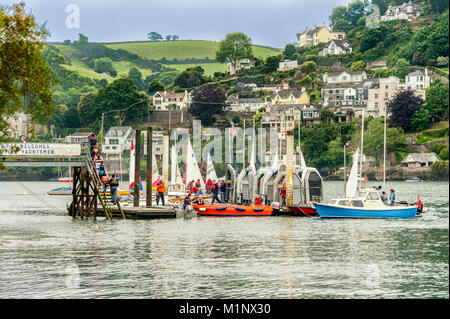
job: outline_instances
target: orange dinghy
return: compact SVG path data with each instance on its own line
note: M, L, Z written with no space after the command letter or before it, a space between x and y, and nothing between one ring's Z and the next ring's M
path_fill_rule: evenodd
M244 206L240 205L220 204L204 204L202 205L194 204L193 207L196 212L200 215L205 216L272 216L273 208L269 206Z

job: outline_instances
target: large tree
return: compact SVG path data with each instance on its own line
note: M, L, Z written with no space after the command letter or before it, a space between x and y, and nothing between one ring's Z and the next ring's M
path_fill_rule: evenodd
M252 46L252 40L247 36L243 33L239 32L235 32L226 35L225 39L220 42L218 51L216 53L216 60L221 63L229 62L236 68L237 62L245 58L249 58L249 59L253 57Z
M152 79L148 86L148 93L152 96L158 91L164 91L165 87L163 83L158 79Z
M52 83L52 77L51 72L42 53L48 33L43 26L39 26L32 15L27 14L25 10L25 3L11 6L0 7L0 123L0 137L7 135L9 124L7 118L21 111L29 115L32 122L45 124L55 109L51 87Z
M99 90L94 100L93 104L95 108L95 118L92 120L96 122L95 127L99 129L102 113L110 112L104 116L104 122L105 132L110 126L123 124L123 122L127 124L134 124L142 122L146 120L147 113L149 102L148 96L142 93L139 93L136 87L129 78L116 80L100 89ZM122 122L121 116L125 116L125 120ZM125 109L128 108L127 110L116 112L116 111Z
M196 87L206 82L208 80L207 79L204 75L204 70L202 67L198 66L193 68L188 68L181 73L175 78L173 82L174 86L178 86L180 88L191 88Z
M193 90L192 95L192 101L190 106L189 111L193 116L201 120L204 125L212 125L218 116L223 115L223 108L225 105L226 97L224 89L219 88L213 84L206 84Z
M162 35L156 32L151 32L146 35L148 35L148 39L154 42L158 41L163 39Z
M444 83L438 79L431 86L427 93L426 98L424 104L424 108L428 111L430 119L433 121L448 120L449 108L449 87L448 83Z
M96 95L97 94L93 92L89 92L82 95L78 104L77 108L81 122L83 123L83 126L88 126L92 123L94 118L95 118L95 109L94 102Z
M387 105L388 112L392 113L391 114L389 121L390 126L399 127L406 131L411 130L411 119L414 113L419 110L422 105L423 101L421 97L416 96L415 91L408 88L407 90L403 90L399 91Z

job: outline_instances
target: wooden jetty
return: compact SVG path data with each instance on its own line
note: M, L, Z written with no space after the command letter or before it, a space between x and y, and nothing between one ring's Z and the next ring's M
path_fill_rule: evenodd
M172 208L168 207L121 207L122 213L119 207L115 206L110 207L111 218L123 219L122 211L126 219L144 219L167 218L176 218L176 210ZM106 217L103 207L100 204L97 208L97 217Z

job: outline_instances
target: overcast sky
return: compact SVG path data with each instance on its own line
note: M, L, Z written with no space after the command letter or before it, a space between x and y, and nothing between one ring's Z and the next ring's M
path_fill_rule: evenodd
M333 8L339 5L346 5L351 0L25 0L26 5L33 13L40 23L47 21L51 34L50 41L62 41L66 39L76 40L79 32L88 36L90 41L105 42L147 40L148 32L155 31L163 35L170 34L177 34L182 39L210 40L219 41L224 38L227 33L239 31L243 32L252 38L254 44L266 45L280 48L296 40L296 33L304 31L305 27L311 27L329 22L328 18ZM70 13L66 13L66 7L71 4L77 5L80 11L79 28L68 28L65 23ZM0 0L2 4L10 4L19 2L19 0Z

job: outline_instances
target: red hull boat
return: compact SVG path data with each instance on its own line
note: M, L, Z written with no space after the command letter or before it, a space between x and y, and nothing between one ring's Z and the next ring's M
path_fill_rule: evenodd
M293 207L289 207L290 210L294 213L299 215L314 216L319 216L317 212L314 208L308 207L303 207L295 206Z
M201 205L195 204L194 203L193 208L199 215L206 216L272 216L273 208L269 206L244 206L240 205L220 204L205 204Z

